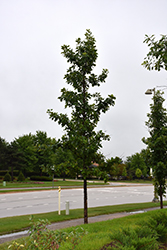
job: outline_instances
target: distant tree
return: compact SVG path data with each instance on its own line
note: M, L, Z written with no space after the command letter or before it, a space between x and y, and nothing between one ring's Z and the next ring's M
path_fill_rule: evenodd
M137 167L135 174L135 175L137 178L141 178L142 174L142 171L138 168Z
M142 172L142 173L145 177L147 174L147 168L143 158L141 154L139 153L137 153L131 156L127 157L126 162L125 162L128 175L132 177L135 177L135 173L137 168L139 168Z
M149 175L150 175L150 168L152 168L151 162L150 159L150 151L148 147L146 149L142 149L140 153L140 154L144 161L146 168L146 174Z
M9 145L6 140L0 137L0 170L4 170L8 169L8 162L7 164L8 158L8 147Z
M124 165L123 169L122 174L123 177L127 177L127 173L126 166L127 165L123 164Z
M104 98L97 92L93 94L90 90L91 87L98 87L101 83L105 82L108 72L108 70L104 69L101 75L98 76L93 73L93 69L95 66L98 55L95 43L96 42L90 30L87 30L85 34L85 40L82 41L79 37L76 41L76 48L74 52L69 45L62 45L62 53L67 60L67 62L71 64L64 78L69 86L70 84L74 91L63 88L61 91L60 101L65 101L65 108L70 107L72 110L70 119L67 114L60 114L56 113L51 110L47 111L51 119L58 122L64 129L67 143L75 158L79 167L77 171L83 176L84 180L84 223L88 223L87 208L87 178L90 174L91 169L89 167L95 154L102 145L102 140L109 140L109 137L102 130L98 131L95 130L99 121L101 113L105 113L110 107L114 105L115 97L112 95L108 95L108 97Z
M34 137L30 132L28 135L24 135L19 137L20 138L15 138L15 140L11 142L10 146L11 148L11 156L13 163L12 163L15 167L17 169L21 171L26 175L27 170L28 171L32 171L34 166L36 163L37 162L36 151L33 141Z
M148 116L148 120L146 124L149 130L150 137L146 138L143 138L143 141L147 146L150 151L150 157L151 163L153 167L153 175L155 179L155 183L157 192L160 197L160 207L163 208L163 196L166 192L166 183L165 178L167 174L167 167L166 169L167 163L167 111L163 106L164 99L162 96L163 92L162 92L158 91L156 91L153 97L153 104L150 105L151 112L146 116Z
M52 159L52 166L48 165L47 164L44 168L43 166L43 170L51 175L54 174L56 174L56 176L63 177L64 182L65 181L65 177L67 176L75 178L76 176L76 167L77 165L72 153L69 149L66 149L62 147L63 146L59 144L59 146L56 150Z
M149 49L149 51L147 55L144 59L144 61L142 64L146 69L151 70L156 70L160 71L162 69L167 70L167 35L161 35L161 37L159 40L155 40L155 35L150 35L152 36L145 35L145 38L144 43L146 43L148 45Z
M20 149L19 151L18 146L15 142L15 140L11 142L8 147L8 161L7 159L8 165L8 169L9 169L11 173L11 177L12 181L14 180L14 176L13 171L15 170L19 170L23 168L24 168L24 163L23 165L24 160L23 157L24 159L24 154Z
M33 138L33 143L35 147L36 152L36 156L37 160L36 164L34 168L35 171L41 173L42 175L42 171L47 167L51 168L54 164L54 161L55 153L58 147L58 143L55 138L52 138L48 137L46 132L40 131L36 131L36 133Z
M92 160L90 168L92 168L93 172L93 175L104 180L104 182L107 182L108 180L106 165L106 160L104 154L102 152L98 151L95 155L93 159Z
M106 169L107 173L111 175L112 176L116 176L116 165L120 164L122 163L122 159L118 157L111 157L111 158L106 160Z

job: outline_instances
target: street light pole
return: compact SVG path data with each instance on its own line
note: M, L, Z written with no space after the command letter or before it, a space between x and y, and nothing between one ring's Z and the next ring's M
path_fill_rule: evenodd
M52 175L52 188L54 188L54 171L55 169L53 165L51 168L53 174Z
M151 89L146 89L148 90L144 93L147 95L152 95L152 93L154 97L155 95L155 88ZM159 200L157 196L157 194L155 184L154 185L154 196L152 202L158 202ZM153 176L152 172L152 168L151 167L150 172L151 176Z

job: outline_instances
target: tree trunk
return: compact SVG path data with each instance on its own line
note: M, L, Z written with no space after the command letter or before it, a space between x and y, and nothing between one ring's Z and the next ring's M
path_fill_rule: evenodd
M63 181L65 181L65 172L63 172Z
M84 179L84 224L88 224L88 220L87 209L87 181L88 180Z
M13 164L11 167L11 179L13 183Z
M162 187L160 185L160 208L163 209L163 198L162 191Z

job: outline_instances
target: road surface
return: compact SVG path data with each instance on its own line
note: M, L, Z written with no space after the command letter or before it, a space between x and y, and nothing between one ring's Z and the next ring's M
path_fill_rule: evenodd
M54 211L58 211L58 205L59 201L58 197L59 193L57 188L52 190L38 191L34 191L15 193L0 194L0 218L20 215L31 214L44 213ZM139 185L137 186L115 187L106 187L92 188L88 188L88 207L94 207L112 205L132 203L137 203L148 202L152 201L153 197L153 185ZM76 189L62 189L60 194L61 194L60 204L61 210L65 210L66 206L66 201L69 201L70 209L83 208L83 188L78 188Z

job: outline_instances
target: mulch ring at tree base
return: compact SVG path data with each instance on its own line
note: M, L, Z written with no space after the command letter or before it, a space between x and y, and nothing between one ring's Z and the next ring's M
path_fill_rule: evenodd
M113 248L111 247L113 247L117 248L116 243L113 241L103 246L100 250L108 250ZM165 244L161 244L163 245L158 248L161 249L163 250L163 249L166 250L167 250L167 243L163 243Z

